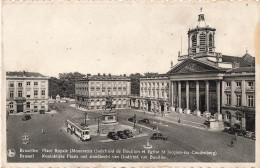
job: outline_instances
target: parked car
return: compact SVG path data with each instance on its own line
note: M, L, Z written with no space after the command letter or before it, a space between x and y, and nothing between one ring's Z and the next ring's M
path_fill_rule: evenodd
M237 132L237 128L233 127L231 127L228 131L229 134L235 134Z
M227 131L231 128L229 127L224 127L223 133L224 132L229 132Z
M142 119L138 120L138 123L142 123L149 124L149 122L150 124L149 119Z
M158 139L167 140L167 136L162 134L163 133L153 133L153 134L151 138L151 139L156 140Z
M129 138L133 137L133 135L131 131L129 130L124 130L124 134Z
M129 123L130 122L134 122L134 118L132 117L130 118L128 118Z
M31 116L28 114L27 114L23 116L22 121L26 121L31 119Z
M119 138L115 132L109 132L107 136L107 138L109 138L115 140L119 140Z
M236 132L238 136L245 136L246 135L246 131L245 130L237 129Z
M256 140L255 133L253 131L252 138L254 140Z
M119 138L123 139L127 139L127 135L124 134L124 131L117 131L117 134Z
M253 139L254 138L255 140L255 133L250 131L247 131L244 137L248 138L252 138Z

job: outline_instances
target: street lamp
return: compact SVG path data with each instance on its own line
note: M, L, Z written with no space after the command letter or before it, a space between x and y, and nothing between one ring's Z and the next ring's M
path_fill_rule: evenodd
M135 113L133 119L134 124L134 128L135 130L136 120L136 115Z
M85 118L85 122L84 122L86 126L86 120L87 112L84 113Z
M99 126L100 122L99 116L97 122L98 120L98 126L97 133L101 133L100 132Z

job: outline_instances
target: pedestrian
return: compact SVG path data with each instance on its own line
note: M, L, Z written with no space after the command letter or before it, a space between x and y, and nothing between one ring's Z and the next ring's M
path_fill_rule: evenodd
M233 142L234 144L233 139L233 138L231 138L231 147L233 147Z
M153 125L153 129L154 131L154 127Z
M237 141L237 132L235 132L234 140Z
M178 122L179 123L182 121L179 119Z
M95 118L95 123L96 121L96 116Z
M139 128L139 133L142 133L142 128Z

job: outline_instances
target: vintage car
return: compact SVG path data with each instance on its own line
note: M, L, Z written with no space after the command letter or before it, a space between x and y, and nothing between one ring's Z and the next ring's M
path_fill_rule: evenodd
M129 130L124 130L124 134L129 138L133 137L133 135L131 131Z
M137 121L139 122L137 123L142 123L149 124L150 123L149 119L141 119Z
M123 139L127 139L127 135L124 134L124 131L117 131L117 134L119 138Z
M153 133L152 137L150 138L153 140L162 139L163 140L167 140L167 136L162 134L163 133Z
M27 114L23 116L22 121L26 121L31 119L31 116L28 114Z
M118 135L114 132L109 132L107 136L107 138L109 138L115 140L119 140L119 139Z

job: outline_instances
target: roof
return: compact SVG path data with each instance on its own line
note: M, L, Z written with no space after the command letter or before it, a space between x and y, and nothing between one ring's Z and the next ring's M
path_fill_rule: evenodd
M82 80L130 80L130 78L124 75L125 76L119 75L89 75L85 76Z
M241 58L242 57L234 56L222 55L222 62L240 62Z
M41 74L36 72L32 72L20 71L16 72L18 71L13 72L9 71L10 72L6 72L6 76L13 77L48 77L46 76L45 76Z
M245 55L241 57L233 56L222 55L222 62L238 62L240 67L248 67L255 66L255 57L251 56L250 54L246 53Z
M249 72L254 73L255 73L255 67L238 67L240 68L236 68L232 69L226 73L240 73L244 72L251 73Z

